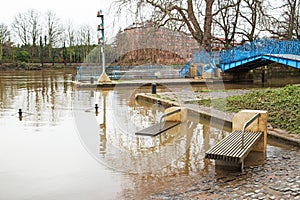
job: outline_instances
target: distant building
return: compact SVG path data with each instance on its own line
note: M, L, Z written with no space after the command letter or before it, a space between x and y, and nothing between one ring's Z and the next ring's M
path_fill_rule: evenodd
M116 38L116 42L119 53L119 57L123 56L123 60L133 61L137 61L141 60L153 63L170 64L181 64L191 60L192 56L192 49L198 48L199 46L198 42L192 37L185 34L181 32L173 31L164 27L159 27L154 26L150 21L145 23L136 23L124 29L124 31L120 32Z
M213 38L211 44L211 50L214 51L220 51L226 49L225 44L224 46L225 42L224 43L225 39L226 38ZM233 40L230 45L231 46L233 47L234 46L238 45L238 42L235 40Z

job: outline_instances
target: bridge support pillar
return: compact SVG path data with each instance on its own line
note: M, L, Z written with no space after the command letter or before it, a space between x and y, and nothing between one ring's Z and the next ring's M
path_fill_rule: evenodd
M227 78L225 79L229 79L234 82L253 82L253 77L251 72L249 71L243 71L241 72L226 72L224 76Z
M265 67L262 68L262 75L261 82L263 83L267 83L268 70L266 65Z

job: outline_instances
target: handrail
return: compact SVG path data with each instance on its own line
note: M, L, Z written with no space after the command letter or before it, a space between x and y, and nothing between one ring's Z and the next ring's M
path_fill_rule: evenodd
M256 119L260 116L260 113L258 113L256 114L245 123L242 130L242 145L241 147L243 150L244 146L244 133L246 128Z
M166 113L161 116L160 120L159 124L160 122L160 131L161 129L161 125L162 119L168 116L181 111L180 107L179 109Z

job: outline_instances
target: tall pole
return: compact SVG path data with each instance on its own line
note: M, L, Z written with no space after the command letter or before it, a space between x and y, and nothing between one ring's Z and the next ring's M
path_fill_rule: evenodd
M106 73L105 70L105 58L104 49L104 45L101 46L102 60L102 68L103 66L102 70L103 68L102 73Z
M101 45L102 63L102 73L98 80L98 82L111 82L111 81L107 75L105 71L105 57L104 48L105 44L104 35L104 15L102 14L102 10L101 10L97 12L97 17L100 17L101 20L99 25L98 26L98 31L100 31L100 33L98 37L98 44Z

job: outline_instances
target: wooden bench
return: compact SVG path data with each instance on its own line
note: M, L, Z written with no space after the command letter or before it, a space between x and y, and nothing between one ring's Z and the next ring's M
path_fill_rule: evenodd
M229 166L239 166L243 171L244 165L244 160L252 150L264 152L266 151L266 119L267 114L265 111L254 113L251 111L249 112L248 117L245 118L247 112L245 109L242 113L235 116L233 122L233 126L236 128L240 128L241 121L247 120L243 125L242 130L235 130L211 148L205 153L205 158L209 159L213 159L217 161L216 163ZM250 130L246 130L251 124ZM238 118L241 116L242 120ZM261 116L261 112L263 115ZM262 118L259 120L260 117Z
M245 134L244 141L244 147L242 147L242 142L243 132L238 130L236 130L223 139L209 150L205 153L205 158L230 162L236 163L241 165L241 169L243 169L244 164L244 160L251 151L254 146L256 145L263 135L263 132L255 132L247 131L243 133Z
M149 136L155 136L160 134L180 124L181 122L186 121L187 113L187 112L186 108L176 107L172 107L167 109L166 108L165 114L162 115L159 122L156 124L154 124L151 126L138 131L135 133L136 135ZM162 120L165 119L165 121Z
M161 122L156 124L155 124L151 126L138 131L135 133L136 135L149 136L156 136L176 126L180 124L180 122Z

